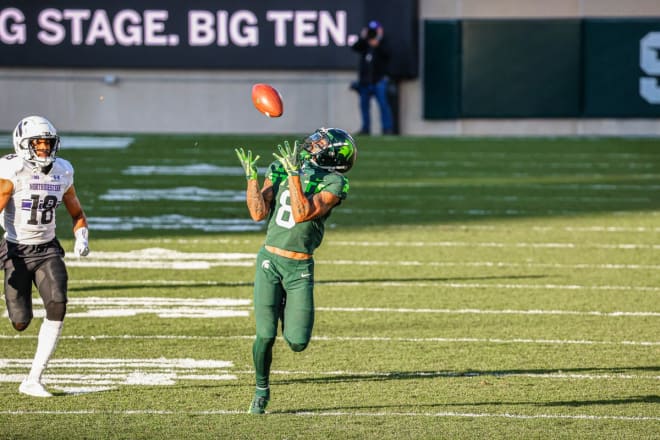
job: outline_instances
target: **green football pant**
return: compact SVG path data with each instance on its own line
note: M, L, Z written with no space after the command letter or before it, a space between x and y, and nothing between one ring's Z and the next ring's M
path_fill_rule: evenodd
M298 352L303 351L310 341L314 319L313 281L314 267L314 259L298 260L286 258L273 254L262 247L257 256L254 289L254 305L256 325L256 336L253 346L253 361L256 373L256 385L260 388L269 387L269 376L272 359L272 350L277 334L278 320L282 319L283 334L284 338L292 350Z

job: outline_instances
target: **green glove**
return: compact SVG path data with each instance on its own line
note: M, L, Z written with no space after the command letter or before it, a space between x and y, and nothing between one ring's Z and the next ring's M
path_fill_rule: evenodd
M238 158L245 171L246 179L249 180L254 179L256 180L258 176L258 172L257 168L256 163L260 156L258 155L252 160L252 153L249 149L247 153L244 152L243 148L239 149L235 149Z
M296 176L300 174L301 160L302 143L295 141L293 149L289 145L288 141L284 141L284 147L278 144L278 148L280 155L273 153L273 156L281 162L285 170L289 176Z

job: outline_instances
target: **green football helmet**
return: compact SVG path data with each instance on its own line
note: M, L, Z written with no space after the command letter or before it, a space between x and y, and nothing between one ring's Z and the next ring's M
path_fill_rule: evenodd
M318 167L331 171L336 171L342 173L348 172L353 166L357 157L357 146L355 141L349 133L344 130L336 128L320 128L303 140L303 148L309 155L309 160Z

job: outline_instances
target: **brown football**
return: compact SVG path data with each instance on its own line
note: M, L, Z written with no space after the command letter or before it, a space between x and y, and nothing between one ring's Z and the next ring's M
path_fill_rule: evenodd
M283 104L281 95L275 88L268 84L263 83L259 83L252 86L252 100L256 109L268 117L280 117L283 113Z

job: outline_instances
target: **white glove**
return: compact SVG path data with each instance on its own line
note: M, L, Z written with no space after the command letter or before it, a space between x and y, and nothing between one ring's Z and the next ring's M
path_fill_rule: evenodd
M78 229L74 232L75 238L74 255L78 257L83 257L89 255L88 238L88 227L82 227Z

